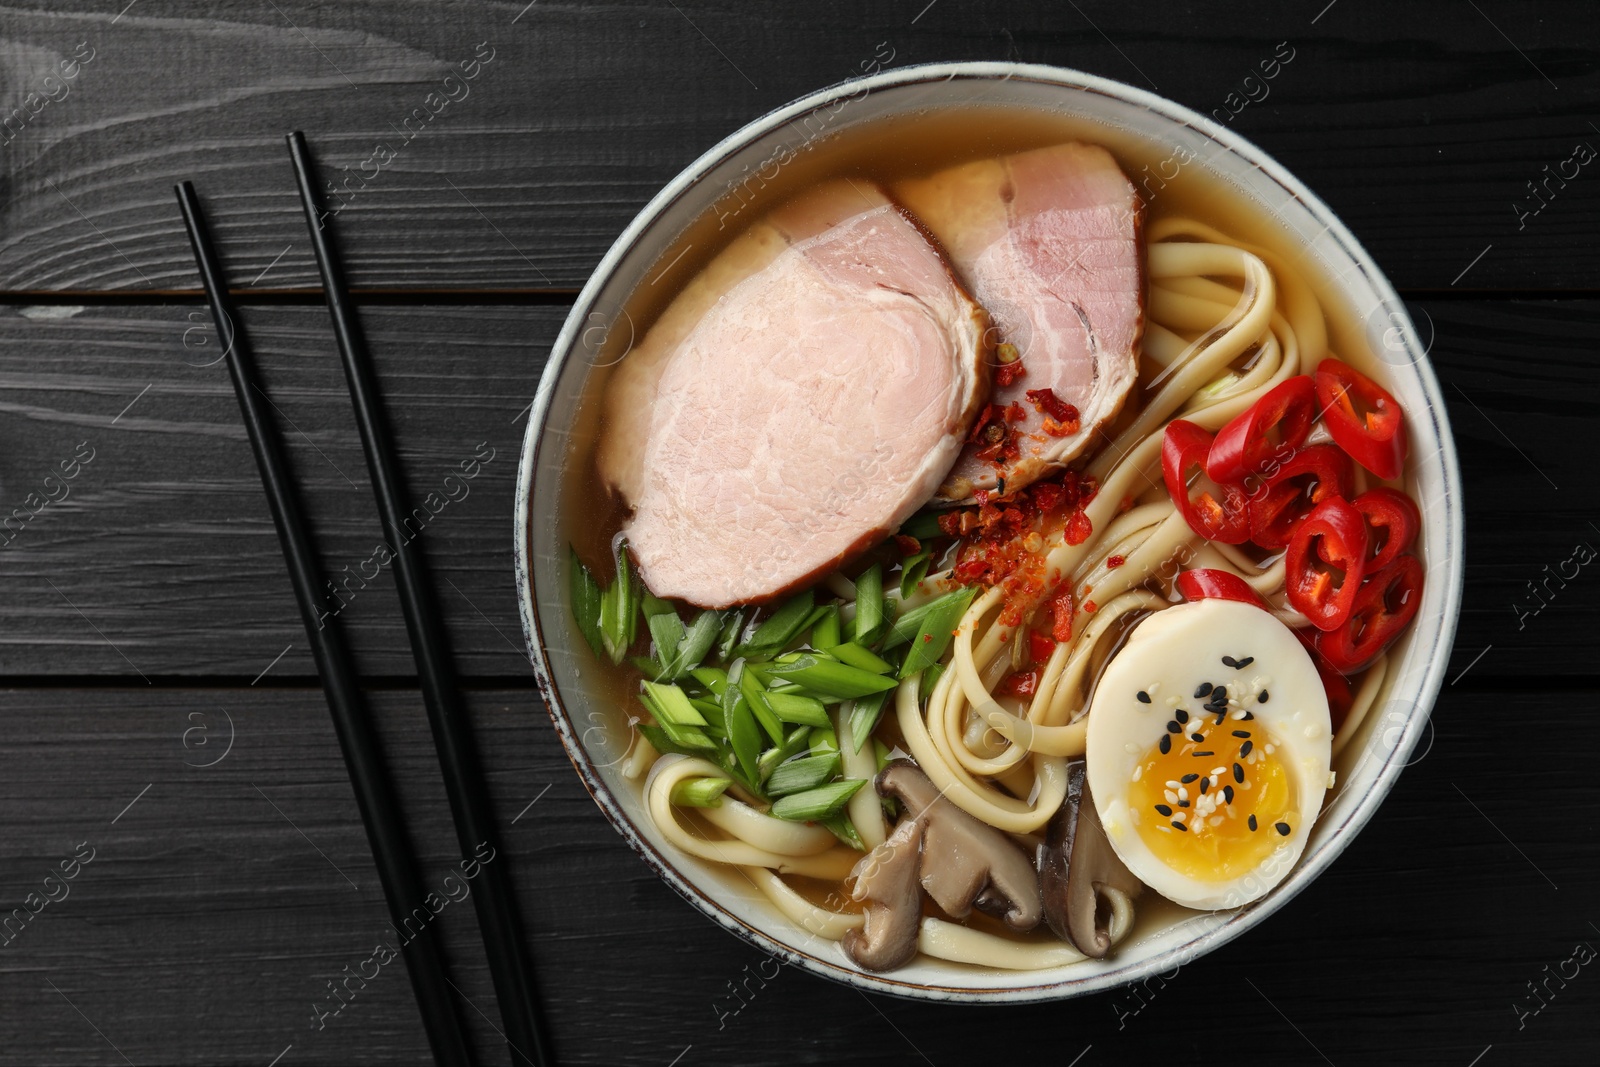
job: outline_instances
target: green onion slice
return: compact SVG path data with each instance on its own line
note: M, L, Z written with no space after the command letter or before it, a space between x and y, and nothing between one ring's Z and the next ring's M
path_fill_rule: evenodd
M865 783L866 779L846 779L780 798L772 806L771 813L775 817L791 821L819 821L826 820L839 813L850 799Z

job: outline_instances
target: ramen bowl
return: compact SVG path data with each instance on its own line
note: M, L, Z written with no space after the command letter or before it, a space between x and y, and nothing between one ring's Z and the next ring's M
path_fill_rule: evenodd
M909 67L841 83L767 114L716 144L664 187L621 234L585 285L551 351L531 412L520 466L515 521L516 574L522 622L537 682L553 724L584 785L627 842L668 884L715 923L766 953L821 976L872 991L933 1000L993 1003L1060 999L1127 984L1186 963L1238 936L1284 905L1327 867L1374 814L1408 759L1439 692L1454 634L1461 596L1463 517L1456 455L1425 343L1393 289L1354 237L1326 205L1267 154L1207 117L1144 91L1077 71L1012 63L954 63ZM1343 309L1342 344L1366 347L1409 417L1411 451L1405 474L1424 517L1419 544L1427 575L1421 607L1407 635L1392 649L1383 693L1335 764L1337 778L1296 868L1266 896L1245 907L1207 913L1141 903L1139 925L1108 957L1040 971L997 970L922 957L891 973L864 973L834 944L792 924L735 868L718 867L681 852L662 837L647 816L639 786L620 773L630 736L617 699L571 620L567 572L570 509L589 506L571 476L581 413L590 410L604 368L622 358L641 327L637 294L663 279L691 248L746 211L746 192L835 137L976 108L1060 118L1081 136L1154 162L1130 177L1145 197L1175 194L1180 184L1217 191L1297 247L1326 297Z

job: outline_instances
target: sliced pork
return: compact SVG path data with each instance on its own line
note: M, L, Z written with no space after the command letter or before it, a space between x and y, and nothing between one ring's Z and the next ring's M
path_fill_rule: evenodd
M825 184L775 212L732 243L669 307L608 383L599 470L632 508L623 528L645 584L657 595L708 607L768 601L827 573L893 530L932 495L954 464L988 391L993 356L987 318L954 278L944 256L914 221L871 183L843 180Z
M1071 143L953 167L927 178L897 184L894 194L938 237L1001 335L1020 355L1023 374L1000 368L992 402L1001 409L1018 403L1026 417L1012 425L999 416L985 423L938 493L952 502L969 500L978 489L994 489L1002 476L1008 492L1066 465L1092 445L1099 426L1115 416L1137 377L1137 353L1143 325L1143 283L1139 242L1142 204L1110 153L1096 146Z

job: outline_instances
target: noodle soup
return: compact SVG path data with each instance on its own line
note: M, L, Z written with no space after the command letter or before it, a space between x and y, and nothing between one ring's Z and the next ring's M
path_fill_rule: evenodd
M598 709L616 766L655 835L767 899L814 955L853 968L889 973L930 959L1016 973L1094 967L1187 912L1237 908L1261 898L1292 871L1321 811L1389 677L1388 652L1422 599L1420 523L1389 427L1403 421L1386 366L1322 266L1258 207L1179 153L1114 128L1041 111L976 107L906 115L839 131L760 179L740 182L665 249L595 354L564 466L560 534L572 546L570 603L609 706ZM608 441L654 419L651 405L617 405L615 383L678 303L726 266L729 247L812 191L842 179L881 189L896 211L960 165L1014 159L1069 144L1107 149L1136 197L1139 324L1128 393L1095 425L1047 388L1009 405L995 404L1002 380L1045 376L1046 341L989 319L979 407L959 429L960 444L1006 447L1018 414L1086 437L1082 449L1024 480L1014 455L991 489L931 493L832 567L769 594L729 603L656 599L629 546L640 516L602 457ZM962 240L922 220L966 295L981 287L953 251ZM701 303L696 329L730 299L731 285Z

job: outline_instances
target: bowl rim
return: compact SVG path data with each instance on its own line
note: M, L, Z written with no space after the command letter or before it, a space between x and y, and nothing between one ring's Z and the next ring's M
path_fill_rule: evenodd
M638 213L602 257L578 295L551 349L528 415L515 498L515 574L522 627L539 694L567 754L587 791L625 841L670 887L710 919L763 952L825 978L860 989L907 998L970 1003L1026 1003L1057 1000L1125 986L1185 964L1217 948L1266 919L1314 881L1372 817L1406 765L1441 690L1459 618L1462 595L1464 520L1459 464L1439 384L1399 295L1366 250L1327 204L1270 155L1240 135L1185 106L1132 85L1069 68L1039 64L983 61L917 64L835 83L774 109L725 136L680 171ZM1439 442L1444 475L1442 544L1431 547L1429 580L1444 585L1444 599L1415 702L1369 788L1321 845L1301 856L1292 871L1267 897L1230 913L1220 912L1193 937L1126 967L1047 982L1027 981L1032 972L1017 972L1015 985L982 988L914 982L857 970L788 945L733 914L688 877L640 833L601 777L580 741L548 663L533 577L530 510L540 450L557 383L600 293L639 238L712 169L776 127L842 98L911 84L956 80L1023 80L1102 95L1143 108L1203 136L1248 161L1327 226L1326 232L1361 270L1385 307L1405 320L1404 341Z

